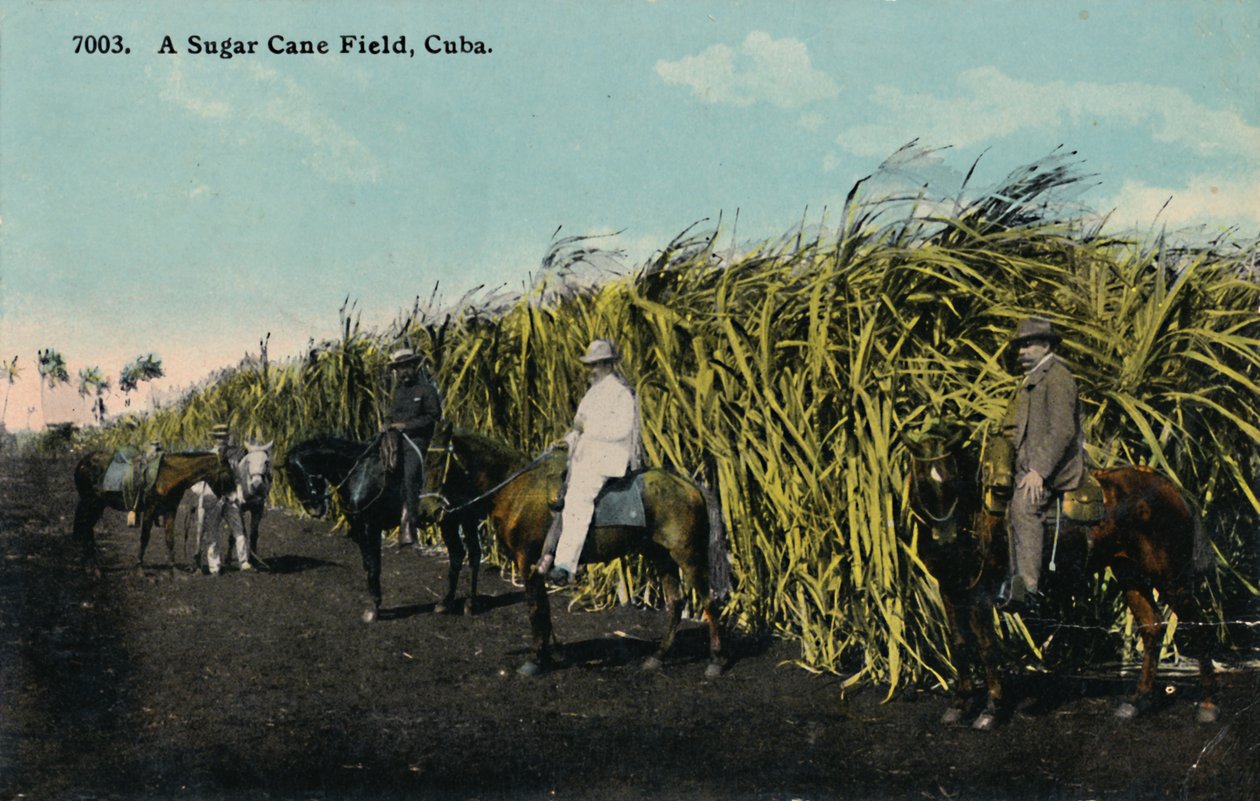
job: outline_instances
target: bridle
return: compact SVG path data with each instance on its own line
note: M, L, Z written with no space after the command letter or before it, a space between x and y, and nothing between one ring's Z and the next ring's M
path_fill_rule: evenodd
M543 462L554 450L554 446L549 446L537 457L512 473L489 489L474 497L455 505L439 490L428 489L429 481L426 477L426 491L420 495L420 499L429 498L436 498L440 506L439 521L443 517L463 511L492 496L505 486ZM430 452L446 452L442 480L437 484L438 488L445 487L452 462L459 461L459 456L454 450L452 438L449 433L445 447L429 447Z
M919 488L919 482L916 477L912 475L910 484L913 501L910 505L910 511L920 522L937 527L954 522L954 518L959 504L959 496L955 496L949 507L943 514L939 516L928 510ZM928 464L949 458L951 454L947 451L944 453L929 457L921 457L912 454L911 458L916 462L922 464Z

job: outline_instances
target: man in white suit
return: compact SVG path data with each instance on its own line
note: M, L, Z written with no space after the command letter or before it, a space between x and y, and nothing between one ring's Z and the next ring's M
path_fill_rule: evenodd
M590 386L578 407L572 428L564 438L570 453L568 481L564 499L561 534L554 558L554 567L550 567L547 576L552 582L561 585L568 583L576 573L584 543L594 515L594 500L607 480L623 476L641 465L638 400L629 384L614 368L619 356L611 340L595 339L580 360L590 367Z

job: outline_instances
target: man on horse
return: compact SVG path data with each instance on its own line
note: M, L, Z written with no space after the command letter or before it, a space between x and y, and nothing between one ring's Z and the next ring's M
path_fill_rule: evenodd
M420 371L421 357L408 347L393 351L389 367L397 373L394 400L382 438L382 455L386 468L392 471L401 467L404 518L399 530L399 548L416 543L416 529L419 518L419 496L424 487L423 470L424 456L441 415L441 403L435 383Z
M1037 316L1022 320L1010 345L1017 349L1018 361L1026 374L1005 415L1002 431L1014 449L1014 492L1007 511L1010 539L1010 573L999 594L999 603L1008 609L1024 605L1029 594L1038 594L1045 523L1061 493L1077 488L1085 473L1078 393L1075 379L1054 350L1061 338L1049 320Z
M555 584L564 585L575 575L594 512L595 499L607 480L624 476L630 471L639 468L641 444L638 403L634 391L615 366L620 357L613 343L606 339L594 339L580 360L590 368L590 385L577 410L572 428L562 440L568 445L570 455L561 526L561 533L554 557L544 556L537 567Z

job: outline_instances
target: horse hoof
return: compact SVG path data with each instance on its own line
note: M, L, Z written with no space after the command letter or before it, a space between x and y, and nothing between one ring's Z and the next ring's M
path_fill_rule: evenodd
M1115 712L1115 716L1122 720L1131 720L1138 717L1139 711L1137 706L1128 702L1124 702L1119 705Z
M463 612L464 616L469 617L475 616L479 611L478 607L479 607L474 598L470 597L466 601L464 605Z
M944 725L951 726L959 724L963 717L963 710L951 706L941 717L939 722Z
M722 664L710 662L706 667L704 674L704 678L707 680L717 679L723 674L724 669Z
M641 666L641 669L646 672L651 672L656 671L662 668L663 664L662 660L655 656L650 656L644 660Z
M535 677L539 675L543 672L541 667L538 663L531 660L521 665L517 670L518 675L529 678Z
M1202 702L1197 705L1196 716L1196 722L1204 724L1210 724L1218 721L1220 713L1219 709L1213 702Z
M378 613L376 609L367 609L362 614L362 621L366 624L370 624L376 621L378 616Z
M972 729L978 731L991 731L996 727L997 719L993 713L987 712L982 712L972 724Z

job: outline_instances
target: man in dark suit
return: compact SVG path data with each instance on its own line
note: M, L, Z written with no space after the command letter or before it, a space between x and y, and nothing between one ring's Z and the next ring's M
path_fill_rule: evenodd
M405 517L399 531L399 546L404 547L416 543L415 529L418 519L418 498L423 489L423 455L427 449L441 415L441 406L436 385L420 371L421 357L410 349L404 348L395 351L391 356L390 367L398 374L393 405L389 414L384 436L393 440L391 446L402 469L402 492Z
M1016 608L1024 604L1029 594L1038 592L1042 560L1045 522L1057 497L1078 485L1084 475L1083 441L1076 381L1054 350L1061 338L1049 320L1038 317L1022 320L1011 344L1017 351L1025 376L1005 417L1004 432L1015 449L1014 493L1007 511L1010 533L1010 575L1003 587L999 602L1008 607Z

